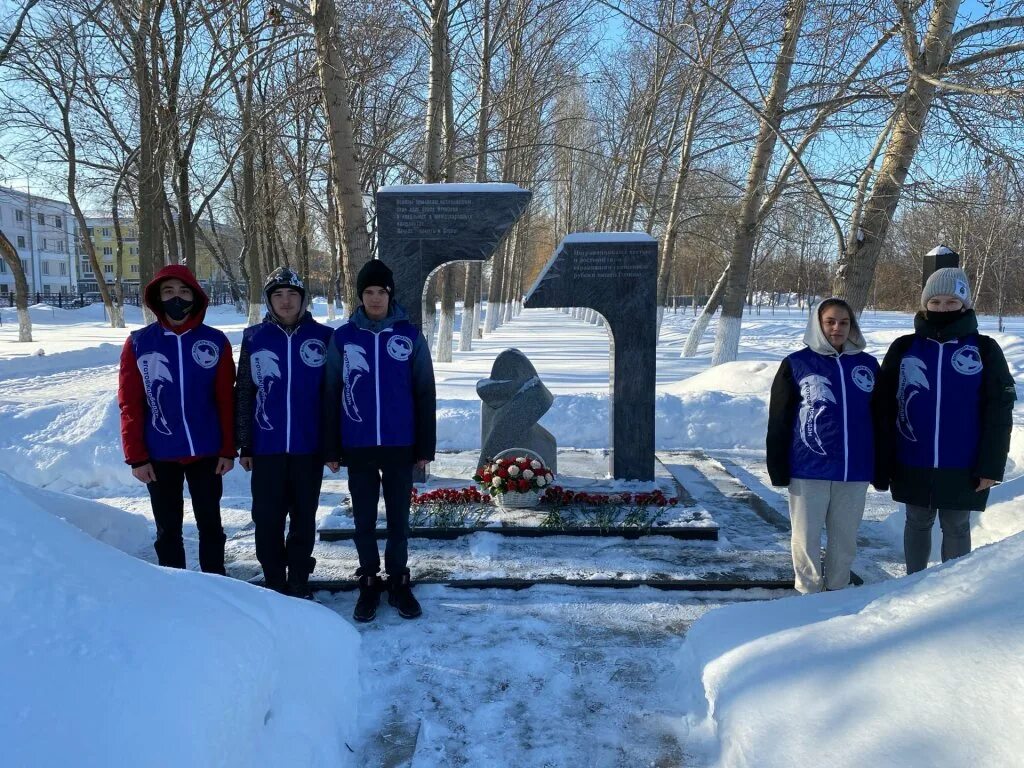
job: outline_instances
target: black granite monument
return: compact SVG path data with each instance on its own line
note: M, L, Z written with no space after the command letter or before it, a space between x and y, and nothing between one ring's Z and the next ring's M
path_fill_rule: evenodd
M655 466L654 445L657 320L656 285L658 242L645 233L576 233L565 238L527 295L524 304L526 308L586 307L597 311L604 317L611 338L609 415L611 454L611 472L616 479L653 480Z
M924 256L923 263L922 288L927 281L930 275L938 269L950 267L960 267L960 258L958 254L944 245L939 245Z
M557 472L557 443L555 437L536 422L550 409L555 397L541 381L536 370L524 353L517 349L506 349L498 355L492 366L490 377L477 381L477 392L481 400L481 452L478 465L506 450L513 448L527 449L539 455L551 472Z
M397 299L407 311L410 321L419 326L422 320L422 293L429 274L445 263L457 261L484 261L490 258L501 241L526 209L532 194L512 184L489 184L429 184L382 187L376 193L376 205L379 257L393 272Z

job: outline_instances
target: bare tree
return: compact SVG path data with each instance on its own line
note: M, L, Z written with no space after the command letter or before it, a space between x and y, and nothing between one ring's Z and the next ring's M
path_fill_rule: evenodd
M938 93L944 91L964 91L975 96L1005 99L1010 94L1004 86L984 82L973 84L964 81L971 70L985 63L1018 56L1024 49L1024 43L1019 43L1019 31L1024 25L1016 3L1009 3L1009 15L1001 17L992 16L954 31L961 4L960 0L934 0L927 15L927 26L923 33L919 31L917 11L927 4L896 0L895 4L901 16L904 48L908 68L904 87L891 117L884 127L859 181L845 244L836 271L834 292L845 297L858 313L866 305L880 252L905 186L910 169L926 132L926 123ZM997 35L1016 32L1018 37L1005 41ZM876 173L872 170L880 154L882 164Z
M10 270L14 279L15 301L19 324L18 342L32 342L32 322L28 310L28 301L29 289L22 263L16 250L4 233L0 229L0 255Z

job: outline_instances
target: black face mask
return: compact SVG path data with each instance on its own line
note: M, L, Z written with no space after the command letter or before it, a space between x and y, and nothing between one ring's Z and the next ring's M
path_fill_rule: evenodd
M943 328L948 326L956 321L963 316L963 310L955 310L942 312L929 310L926 310L926 317L929 323L938 328Z
M191 311L194 303L179 297L174 298L162 301L162 307L166 316L172 320L179 322L185 319Z

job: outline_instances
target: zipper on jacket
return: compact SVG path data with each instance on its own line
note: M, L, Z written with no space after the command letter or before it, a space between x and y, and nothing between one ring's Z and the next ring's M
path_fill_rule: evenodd
M934 454L934 468L939 468L940 427L941 404L942 394L942 370L944 342L936 342L939 348L937 368L936 408L935 415Z
M379 346L380 334L374 331L375 345L375 386L376 408L376 436L377 446L381 446L381 412L380 389L379 364Z
M292 357L292 335L281 326L275 323L275 326L285 334L287 339L287 372L286 395L286 441L285 452L290 454L291 421L292 423L291 412Z
M194 456L196 455L187 420L185 406L185 396L184 394L185 386L183 360L182 334L173 334L177 342L179 377L179 384L180 404L183 424L187 440L189 445L190 455Z
M844 474L843 478L844 482L848 480L848 461L849 457L848 444L848 406L844 372L841 362L841 355L837 355L836 360L839 371L839 376L843 401L842 411L843 413L843 435L844 457Z
M291 421L292 421L291 402L292 368L292 334L286 333L287 337L288 377L286 391L286 453L290 453Z

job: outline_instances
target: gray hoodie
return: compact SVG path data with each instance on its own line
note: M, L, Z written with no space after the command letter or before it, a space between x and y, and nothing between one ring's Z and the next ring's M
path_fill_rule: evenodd
M814 306L809 315L807 325L803 339L804 343L814 351L822 355L833 356L838 354L825 335L819 319L819 309L826 299ZM860 352L865 349L866 344L855 315L852 315L850 332L847 340L844 345L843 354Z

